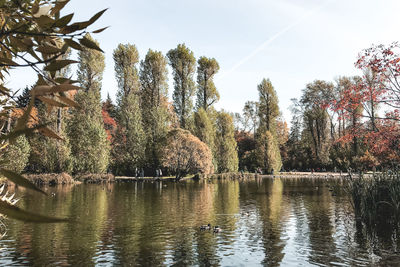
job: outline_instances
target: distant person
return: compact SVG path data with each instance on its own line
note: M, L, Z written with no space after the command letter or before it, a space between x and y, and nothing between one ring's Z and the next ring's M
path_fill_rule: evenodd
M159 169L159 176L162 177L162 171L163 170Z

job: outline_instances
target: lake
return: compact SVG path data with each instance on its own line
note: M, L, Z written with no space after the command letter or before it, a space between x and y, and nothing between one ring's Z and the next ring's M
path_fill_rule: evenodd
M152 266L166 265L171 266L259 266L347 266L392 265L400 263L400 258L397 249L398 241L391 233L375 239L367 236L355 223L352 207L347 194L341 188L341 180L277 178L258 178L244 181L228 180L168 182L132 182L101 185L81 185L49 187L44 189L51 194L47 197L39 194L19 190L16 195L21 198L17 205L22 208L48 215L73 218L76 222L57 224L33 224L7 220L7 233L0 241L0 265L5 266L33 265L38 266L135 266L139 265ZM208 230L202 231L199 227L208 223L219 226L223 231L216 233Z

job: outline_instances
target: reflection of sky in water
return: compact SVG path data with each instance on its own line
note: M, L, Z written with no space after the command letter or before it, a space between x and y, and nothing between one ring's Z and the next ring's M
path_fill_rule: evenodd
M358 233L347 197L343 192L333 196L324 180L260 179L245 182L229 181L166 183L132 183L109 185L83 185L72 187L48 188L57 195L49 198L24 193L20 206L27 209L56 216L69 216L76 219L81 223L36 225L10 221L8 234L0 243L0 265L91 265L106 266L112 263L116 265L198 265L251 266L263 264L269 266L312 266L390 264L397 261L396 254L388 250L380 252L378 242L374 255L366 238ZM216 235L211 231L200 231L199 226L208 223L219 226L224 230Z

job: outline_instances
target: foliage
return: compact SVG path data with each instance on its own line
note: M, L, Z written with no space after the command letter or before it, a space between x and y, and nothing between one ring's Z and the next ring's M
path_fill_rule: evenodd
M198 62L197 73L197 95L196 102L197 109L202 108L206 111L215 103L219 100L220 97L218 92L213 81L214 75L219 71L219 65L215 58L208 58L203 56L199 58Z
M278 142L272 133L264 128L259 128L257 135L256 142L256 148L255 152L257 160L258 165L267 173L272 173L281 171L282 166L282 162Z
M176 174L176 178L179 179L189 173L200 173L209 174L213 173L212 156L211 151L206 144L202 142L196 137L192 135L189 131L178 128L171 130L168 134L166 144L162 150L162 165Z
M276 120L280 113L278 103L278 99L275 91L270 80L263 79L261 83L258 85L259 97L259 103L258 112L260 124L260 127L265 127L267 131L272 131L275 126Z
M232 118L228 113L222 111L217 114L216 129L216 159L218 163L218 173L230 172L234 172L238 170L238 160L237 145L236 141L234 137L234 128Z
M138 71L136 66L139 61L139 57L138 52L135 46L130 44L125 45L119 44L114 51L113 56L115 64L115 73L118 84L117 100L118 106L116 114L118 125L118 129L112 147L113 171L118 174L130 175L134 175L136 169L142 166L144 159L145 135L142 124L142 115L140 105L140 87Z
M4 168L18 173L22 172L25 168L28 162L30 151L31 149L28 141L25 136L21 135L16 138L5 150L1 155L0 161L4 160L8 161L4 163Z
M194 132L197 137L203 142L207 144L209 148L213 151L215 150L215 131L213 123L210 118L206 111L202 108L200 108L194 115L194 121L195 127Z
M160 156L159 152L168 130L168 120L169 114L168 110L169 104L167 101L168 97L167 70L167 61L160 51L154 51L150 49L146 55L145 59L141 62L140 75L140 80L142 87L142 98L141 105L144 130L146 138L145 155L145 161L152 170L159 168L160 162Z
M68 124L68 135L75 142L71 142L71 152L73 159L73 169L75 173L102 173L106 171L109 163L109 144L103 124L101 100L100 92L101 88L101 82L104 69L104 55L98 51L87 49L82 49L79 53L79 59L78 78L83 89L76 94L75 99L81 108L80 110L73 110L71 114L71 118ZM96 43L88 34L86 37L93 42Z
M76 106L75 102L67 96L65 92L78 89L71 80L63 77L56 77L56 72L74 62L73 60L62 59L61 56L67 52L69 48L80 50L86 47L100 50L97 44L87 38L85 34L87 27L94 23L106 10L100 11L87 21L70 23L74 14L70 14L60 17L60 12L69 1L65 1L52 3L48 1L35 1L23 0L21 1L2 1L1 6L0 22L1 26L0 41L0 78L3 84L10 68L29 67L38 73L38 81L31 91L32 96L28 105L24 112L17 121L14 128L8 133L0 136L0 155L3 156L9 142L13 143L18 136L30 134L38 130L44 135L59 139L63 139L51 129L43 125L30 126L29 121L36 98L40 100L51 108L53 106L61 107ZM65 220L38 215L23 211L1 199L0 204L0 212L12 218L34 222L60 222ZM1 174L5 177L22 186L30 188L37 189L33 184L17 173L4 169L4 162L0 167ZM1 111L10 110L14 105L11 101L14 97L6 86L0 85L0 101ZM8 112L0 112L0 122L6 117ZM102 28L93 32L102 32ZM38 66L44 66L43 70Z
M376 234L381 229L386 229L390 228L399 230L400 223L400 174L398 171L379 173L374 173L371 177L361 174L358 176L351 175L348 181L347 188L350 194L356 218L359 218L366 229L369 233Z
M193 80L193 76L195 71L196 65L196 61L192 51L183 44L179 44L176 49L171 49L167 54L169 61L170 66L172 67L174 80L173 105L176 112L178 116L181 128L187 129L186 121L188 120L193 107L192 100L194 94L195 88L195 84Z

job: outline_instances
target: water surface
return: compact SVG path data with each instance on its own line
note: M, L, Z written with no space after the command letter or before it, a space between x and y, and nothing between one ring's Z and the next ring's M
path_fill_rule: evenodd
M53 216L73 218L76 222L60 224L31 224L7 220L8 232L0 242L0 265L5 266L33 265L38 266L135 266L139 265L152 266L166 265L171 266L220 266L346 266L393 265L400 262L397 251L397 243L389 233L387 239L376 242L367 237L355 227L352 209L348 197L344 192L331 189L341 187L341 182L336 180L314 179L265 178L244 181L232 180L169 182L148 182L120 183L108 185L83 185L51 187L45 189L55 195L47 197L28 192L17 192L21 199L17 206L36 212ZM211 231L200 231L199 226L207 223L220 226L223 231L215 234Z

